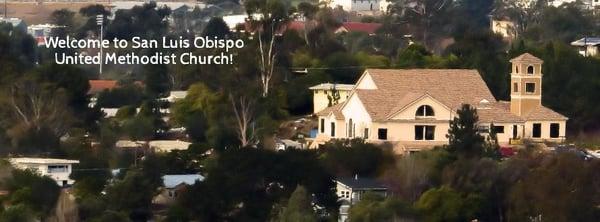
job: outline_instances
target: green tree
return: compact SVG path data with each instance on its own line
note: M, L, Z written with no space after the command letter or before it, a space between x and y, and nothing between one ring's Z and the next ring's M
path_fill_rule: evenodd
M406 219L411 220L416 216L416 213L412 206L404 202L393 197L389 197L385 198L379 194L369 192L362 194L361 200L350 208L349 213L349 222L364 222L387 221L393 221Z
M465 103L457 112L457 116L451 121L447 136L449 140L448 148L449 152L460 157L464 157L468 158L475 157L479 157L483 156L485 149L484 137L479 134L477 126L477 123L479 119L475 108Z
M112 185L107 188L106 195L109 210L120 212L124 212L128 214L130 218L137 220L146 220L150 218L151 214L150 208L152 199L156 194L159 184L154 181L160 180L160 176L157 178L151 178L141 170L130 170L122 180L118 180Z
M78 12L87 20L79 28L77 36L80 38L84 38L89 36L89 34L93 34L95 36L99 36L99 29L97 23L97 17L95 16L102 15L104 16L104 21L103 19L104 24L109 24L108 16L112 13L103 5L99 4L94 5L90 5L82 8Z
M295 190L291 195L288 201L287 205L280 214L277 221L284 222L316 222L317 220L312 204L312 197L303 186L297 186Z
M376 176L382 173L384 168L394 163L394 160L391 151L373 144L367 143L363 140L359 139L355 139L351 140L337 140L331 141L325 144L323 149L320 150L320 159L322 163L329 172L337 176L353 176L357 174L364 177L371 177Z
M1 211L0 212L0 222L30 222L35 221L31 211L28 207L22 204L17 204L19 205L13 205L5 208Z
M220 39L224 39L225 38L230 37L231 33L229 28L222 18L218 17L215 17L211 18L206 26L203 31L202 35L205 36L212 37L216 37Z
M12 171L12 177L3 182L4 187L11 193L7 200L12 204L17 206L21 204L27 208L31 209L34 213L34 215L43 217L49 215L51 211L54 207L58 199L60 192L60 188L54 180L47 176L43 177L39 176L37 173L30 170L18 170L16 169Z
M475 213L478 209L479 199L476 194L470 194L464 197L461 194L450 188L443 186L439 188L433 188L424 193L419 200L415 203L415 207L422 212L424 221L430 222L445 221L470 221L476 218Z
M600 162L595 160L591 161L583 161L575 155L570 153L546 156L542 161L540 165L536 165L527 171L528 175L523 179L515 183L507 194L508 200L507 220L514 221L530 220L530 218L538 218L560 222L565 221L591 221L600 216L600 210L596 207L600 197L598 190L598 183L592 181L598 181L600 174L597 172Z

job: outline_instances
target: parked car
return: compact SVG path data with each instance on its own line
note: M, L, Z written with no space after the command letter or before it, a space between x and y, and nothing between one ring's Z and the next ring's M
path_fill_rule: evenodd
M600 150L587 150L588 153L596 158L600 158Z
M557 146L554 150L555 153L564 153L568 152L573 153L577 156L584 160L588 160L597 158L597 157L588 152L584 149L577 148L576 146L572 145L559 145L561 146Z

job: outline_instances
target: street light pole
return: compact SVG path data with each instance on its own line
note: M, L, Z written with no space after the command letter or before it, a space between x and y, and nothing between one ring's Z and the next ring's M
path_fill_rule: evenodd
M104 15L97 15L96 17L97 23L100 27L100 42L102 43L103 41L103 25ZM99 72L100 76L102 74L103 58L103 49L102 45L104 44L100 44L101 45L100 50L100 57Z

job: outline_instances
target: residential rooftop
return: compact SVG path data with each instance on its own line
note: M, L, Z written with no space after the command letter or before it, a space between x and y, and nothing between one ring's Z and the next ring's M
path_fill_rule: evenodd
M372 178L363 178L357 176L353 177L338 178L336 181L341 184L351 188L354 190L387 190L387 187Z
M349 91L353 89L355 85L351 84L346 84L328 83L323 83L311 87L308 89L313 90L330 90L334 88L337 90L340 90Z
M26 157L23 157L19 158L10 158L9 161L14 164L76 164L80 162L77 160L62 159L46 158L38 158Z
M600 43L600 37L587 37L571 42L571 45L576 46L592 46L599 45Z
M163 183L165 188L167 188L171 189L176 187L181 184L192 185L197 182L203 181L204 177L198 174L177 174L173 175L166 175L162 176Z

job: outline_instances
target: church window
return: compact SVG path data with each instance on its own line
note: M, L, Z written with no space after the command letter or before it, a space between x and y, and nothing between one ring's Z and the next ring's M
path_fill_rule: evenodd
M417 110L415 116L420 117L430 117L434 116L434 112L432 107L428 105L421 105Z
M534 74L534 67L532 66L528 66L527 70L527 74Z
M526 87L525 88L527 89L525 89L527 93L535 93L535 83L526 83Z

